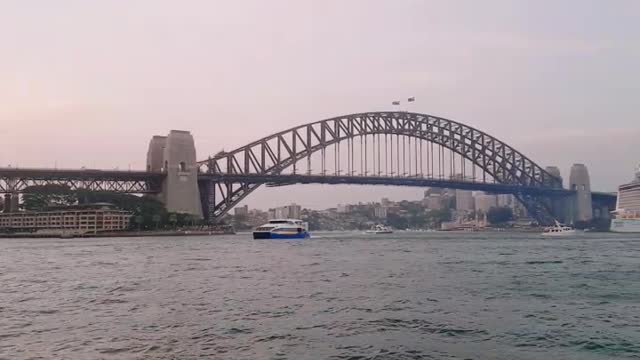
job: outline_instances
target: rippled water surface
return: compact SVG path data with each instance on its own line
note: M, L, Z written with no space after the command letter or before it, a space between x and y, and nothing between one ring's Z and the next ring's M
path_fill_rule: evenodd
M0 359L434 359L591 359L640 358L640 238L593 234L577 239L544 239L530 235L509 235L414 233L379 235L324 233L309 241L253 241L246 235L219 237L0 240Z

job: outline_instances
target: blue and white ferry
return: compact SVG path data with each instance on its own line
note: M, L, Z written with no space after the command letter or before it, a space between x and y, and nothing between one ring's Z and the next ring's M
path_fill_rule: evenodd
M269 222L258 227L253 231L253 239L306 239L310 237L308 230L308 224L302 220L292 219L276 219L268 221Z

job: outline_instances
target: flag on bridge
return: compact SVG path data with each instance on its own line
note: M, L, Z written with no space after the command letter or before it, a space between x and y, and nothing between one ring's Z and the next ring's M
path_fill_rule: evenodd
M415 101L415 97L410 97L406 100L409 102L414 102Z
M392 105L400 105L400 101L394 101L393 100Z

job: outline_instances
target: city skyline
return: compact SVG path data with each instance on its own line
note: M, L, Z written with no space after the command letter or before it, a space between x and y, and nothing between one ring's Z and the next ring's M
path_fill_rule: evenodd
M511 145L542 166L557 165L566 181L572 163L586 163L595 189L612 191L632 178L637 161L637 140L640 136L635 103L640 78L635 68L640 52L632 44L640 30L634 19L640 14L640 6L631 0L613 3L569 1L554 5L554 13L546 11L551 2L484 2L481 7L469 2L293 2L218 4L195 2L188 8L161 1L125 5L106 2L89 6L67 0L35 8L17 3L5 7L1 18L0 75L0 122L6 125L0 132L6 140L0 163L22 166L143 169L149 137L177 128L193 132L200 160L223 149L232 149L289 127L347 113L392 109L391 102L416 96L416 103L402 104L403 109L446 117L482 129ZM296 191L296 202L308 207L385 197L396 199L417 197L424 189L381 187L330 187L331 196L319 185L259 190L244 201L265 208ZM352 21L366 5L368 16L355 28ZM382 27L382 23L392 23L398 26Z

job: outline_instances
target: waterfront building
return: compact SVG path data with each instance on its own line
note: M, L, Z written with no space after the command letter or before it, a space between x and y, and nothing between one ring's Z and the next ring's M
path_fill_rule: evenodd
M67 232L79 234L126 230L129 226L131 213L126 211L115 209L112 204L96 204L76 205L57 210L34 212L17 212L0 214L0 231L14 232L18 231L59 232Z
M374 209L374 216L377 218L382 219L386 219L387 217L387 208L383 206L375 206Z

